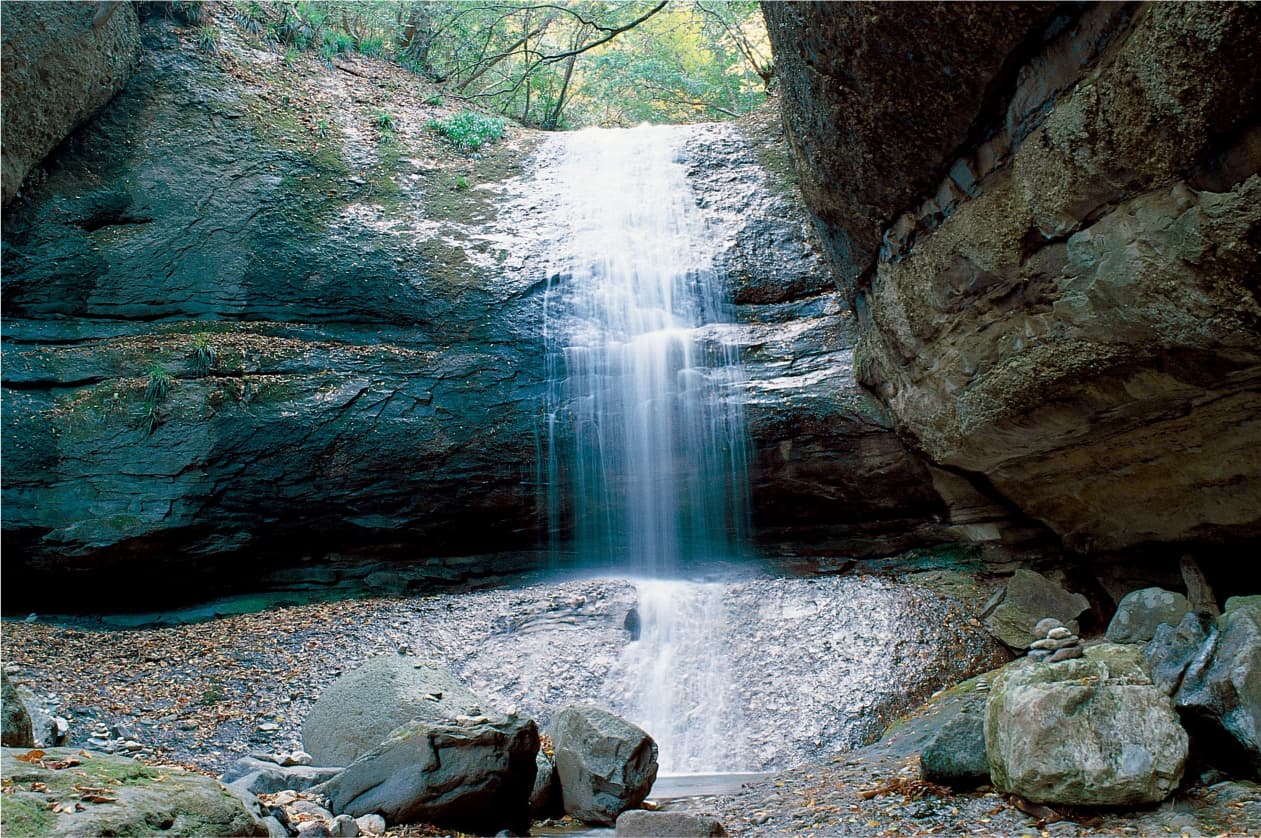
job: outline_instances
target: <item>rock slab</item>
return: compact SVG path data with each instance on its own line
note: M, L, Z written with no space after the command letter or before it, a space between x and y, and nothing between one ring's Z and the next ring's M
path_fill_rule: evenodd
M1025 569L1018 569L1007 584L1001 601L985 615L985 626L994 637L1010 648L1023 651L1042 636L1035 629L1048 616L1055 619L1075 633L1078 628L1074 619L1089 608L1089 601L1083 595L1069 592L1040 573Z
M631 810L623 813L616 820L615 835L631 838L656 838L660 836L671 836L671 838L719 838L728 834L720 822L712 816L660 811Z
M267 829L246 809L243 803L212 778L168 766L159 771L129 758L97 753L84 757L78 749L63 748L45 749L43 757L34 761L19 759L31 751L5 748L2 753L2 775L22 790L7 794L0 815L0 832L7 835L99 836L103 835L224 836L267 836ZM81 801L83 811L57 812L50 807L53 802ZM103 802L83 801L84 793L76 789L89 786L103 790L95 798ZM41 783L46 791L29 790Z
M1180 782L1188 753L1188 739L1169 698L1148 678L1139 649L1127 645L1105 644L1086 650L1084 657L1053 664L1022 662L1003 671L991 689L984 728L992 782L997 790L1018 795L1033 802L1068 805L1111 806L1156 803L1166 798Z
M353 671L340 677L321 695L304 722L302 732L304 747L318 766L346 766L382 742L396 729L415 720L436 724L452 723L459 716L479 716L488 706L442 666L419 658L400 655L383 655L370 659Z
M656 778L658 749L651 737L640 728L598 707L580 704L565 708L554 719L552 729L556 767L560 780L564 812L588 823L613 826L621 812L638 807L648 795Z
M1106 631L1107 640L1114 643L1145 643L1154 637L1159 626L1165 624L1172 626L1178 625L1191 606L1184 595L1157 587L1150 587L1131 592L1121 599L1116 612Z
M314 791L326 795L334 812L359 817L373 813L382 815L388 823L423 822L458 830L490 835L504 828L525 835L530 823L530 797L535 778L535 759L540 743L534 721L501 715L451 723L411 722Z

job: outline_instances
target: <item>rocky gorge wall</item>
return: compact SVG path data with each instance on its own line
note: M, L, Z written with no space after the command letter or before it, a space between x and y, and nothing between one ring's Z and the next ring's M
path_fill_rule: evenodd
M4 216L3 493L7 607L143 600L152 587L198 595L259 584L269 566L303 562L312 578L331 578L353 555L407 558L415 571L402 584L447 583L541 564L543 552L455 561L448 557L546 546L538 480L539 413L544 382L541 310L553 240L539 225L533 155L543 138L520 128L473 159L442 145L425 124L463 105L434 105L412 75L383 62L339 57L335 68L301 55L296 67L240 38L226 20L218 53L197 50L194 31L157 18L143 24L141 57L124 91L45 162ZM882 556L918 544L997 538L1009 513L985 501L966 480L924 466L897 437L885 408L854 383L852 355L857 333L814 243L777 122L762 116L741 125L686 128L682 156L717 237L729 244L719 268L731 276L737 323L714 331L743 349L751 425L755 526L770 546ZM40 107L14 94L5 110ZM377 124L383 109L393 116L389 131Z
M785 127L801 173L803 192L857 321L856 377L886 406L900 436L935 466L979 480L1020 511L1046 525L1073 550L1098 553L1167 543L1228 554L1261 538L1261 136L1258 75L1261 11L1255 4L936 4L905 7L875 3L764 3L764 11L782 84Z

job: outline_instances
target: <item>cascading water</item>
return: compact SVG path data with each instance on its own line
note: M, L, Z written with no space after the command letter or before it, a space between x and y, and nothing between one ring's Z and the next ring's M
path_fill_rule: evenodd
M728 730L713 729L725 668L720 649L726 622L717 587L669 579L709 562L738 558L745 538L746 432L739 390L740 370L737 348L708 336L705 326L727 320L722 276L713 269L714 247L674 147L681 129L647 126L629 130L590 130L562 136L553 175L559 207L570 229L563 261L549 286L546 308L549 384L546 414L548 506L554 533L561 531L565 511L572 522L573 550L580 562L654 580L640 584L641 638L628 648L621 675L636 694L626 702L633 717L659 741L663 773L740 769Z

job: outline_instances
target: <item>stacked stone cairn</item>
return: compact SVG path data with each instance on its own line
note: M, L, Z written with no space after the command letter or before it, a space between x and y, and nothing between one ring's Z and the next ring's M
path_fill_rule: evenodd
M1082 657L1083 653L1080 638L1060 621L1051 617L1040 620L1034 627L1034 635L1041 638L1030 644L1029 658L1035 661L1053 663Z

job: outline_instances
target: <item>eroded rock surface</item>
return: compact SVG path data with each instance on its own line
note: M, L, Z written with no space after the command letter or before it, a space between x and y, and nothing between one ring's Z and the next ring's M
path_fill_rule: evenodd
M857 376L886 403L897 428L935 463L985 477L996 491L1080 550L1112 550L1153 541L1252 539L1261 534L1261 305L1257 299L1259 196L1257 43L1261 42L1261 15L1254 6L1106 5L1087 7L933 5L911 25L891 6L767 3L764 8L784 82L786 123L801 163L803 185L858 317Z

